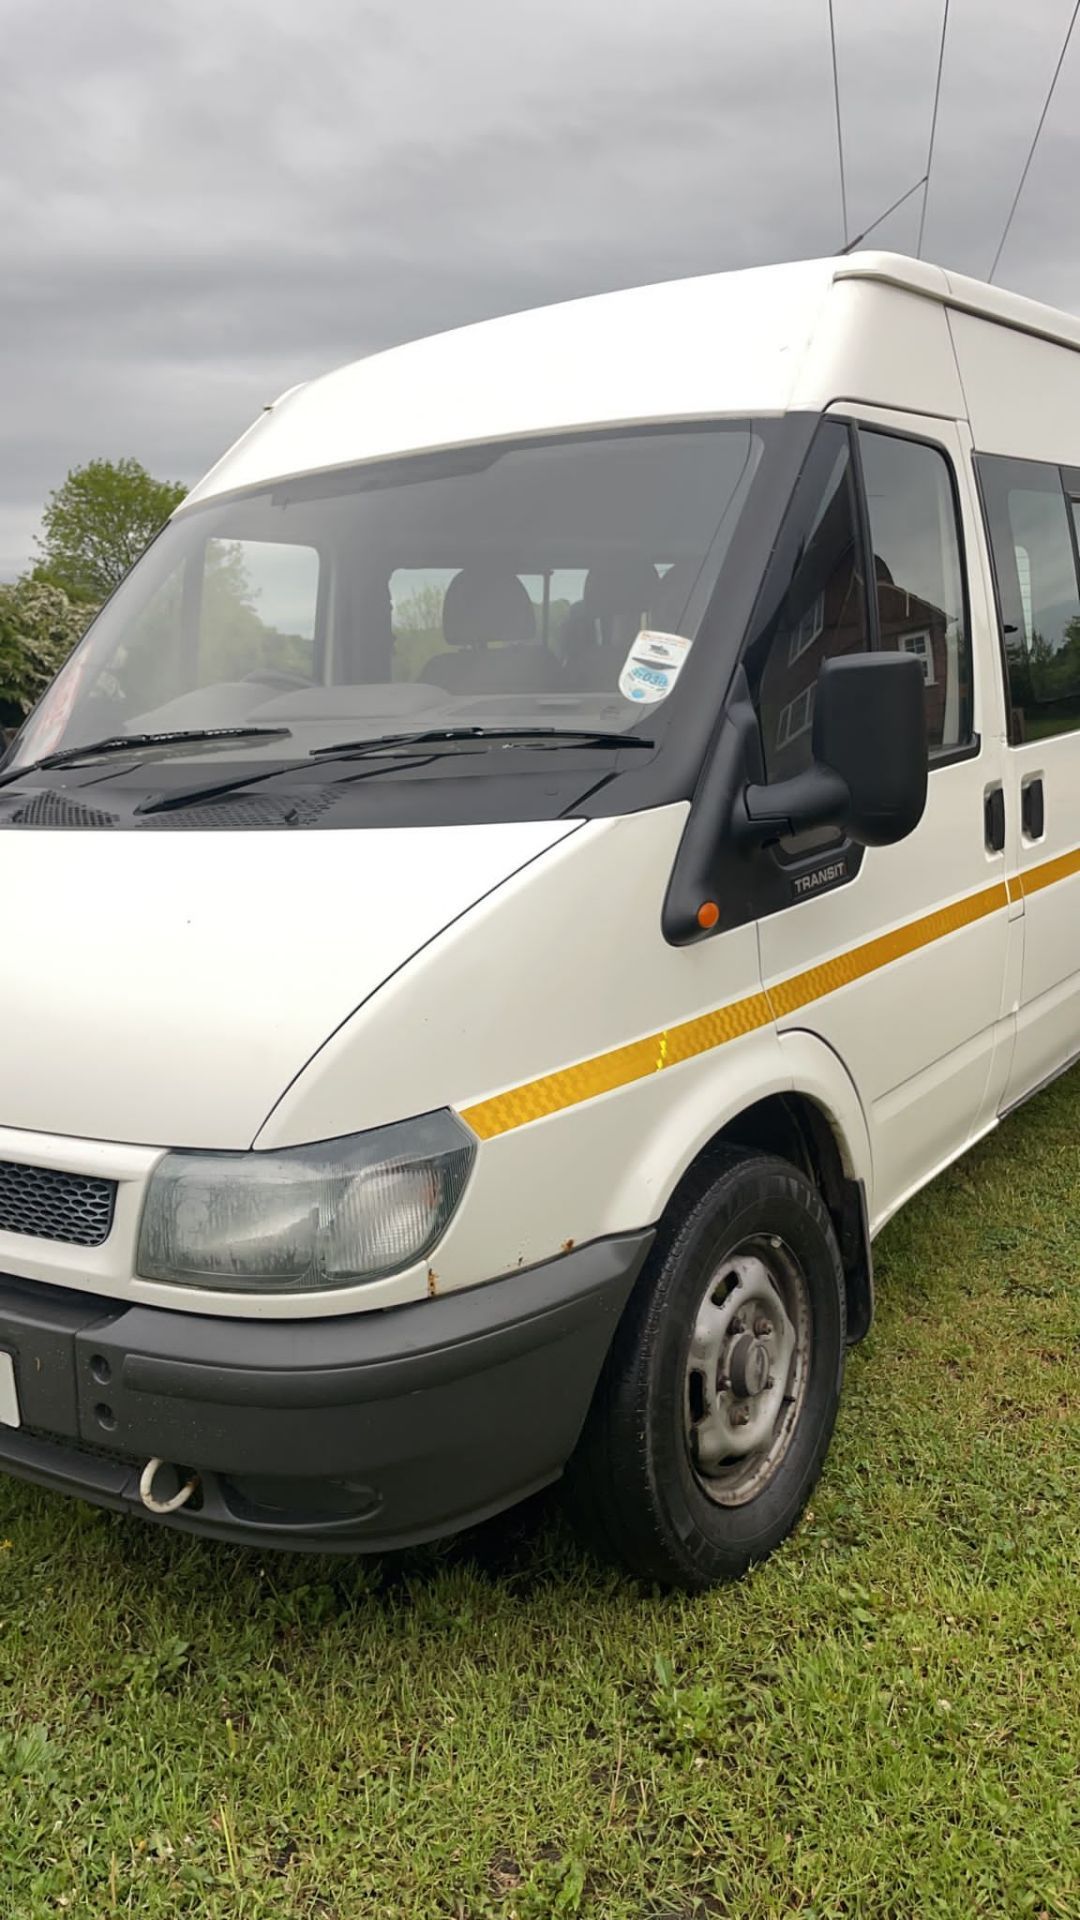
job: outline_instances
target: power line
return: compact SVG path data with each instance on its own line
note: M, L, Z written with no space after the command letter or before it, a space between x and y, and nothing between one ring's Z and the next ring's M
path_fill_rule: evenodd
M835 114L840 183L844 247L846 251L849 236L844 155L842 134L836 40L833 1L828 0L828 6Z
M1080 11L1080 0L1076 0L1067 30L1019 182L993 261L988 278L992 282L1020 200L1057 83Z
M914 185L910 187L865 229L857 235L840 250L841 255L848 254L864 239L912 197L927 181L928 175L924 174Z
M941 35L925 176L925 188L920 216L916 257L921 259L930 177L932 170L942 79L950 0L944 0L944 5Z

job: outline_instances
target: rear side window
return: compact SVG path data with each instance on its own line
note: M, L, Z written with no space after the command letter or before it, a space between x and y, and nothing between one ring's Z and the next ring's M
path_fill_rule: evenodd
M999 613L1012 712L1013 742L1046 737L1080 728L1080 591L1077 574L1074 515L1059 469L1050 465L981 455L978 467L992 550Z
M972 728L971 664L957 508L951 470L943 451L928 444L869 429L859 429L859 440L873 562L879 648L910 653L921 662L926 693L927 732L931 753L953 751L970 741Z

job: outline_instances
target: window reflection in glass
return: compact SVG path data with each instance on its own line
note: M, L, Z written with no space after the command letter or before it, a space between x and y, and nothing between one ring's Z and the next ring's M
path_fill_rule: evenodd
M983 456L978 465L988 514L1012 713L1012 738L1018 743L1080 728L1080 599L1070 513L1077 509L1067 501L1059 469L1053 465Z
M759 676L756 690L768 780L791 778L810 765L815 687L824 659L864 650L869 643L865 591L859 566L854 484L846 429L831 423L823 429L809 473L797 491L790 514L807 529L796 547L795 564L772 629L755 640L747 660L752 683ZM825 456L816 480L812 470Z
M970 735L971 676L955 503L945 456L932 446L878 432L860 430L860 445L874 562L880 647L911 653L921 661L926 691L927 731L931 750L955 748Z

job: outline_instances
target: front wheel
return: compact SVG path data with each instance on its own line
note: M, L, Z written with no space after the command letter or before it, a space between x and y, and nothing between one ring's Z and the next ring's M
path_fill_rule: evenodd
M567 1482L571 1503L592 1544L642 1577L693 1590L737 1577L776 1547L794 1526L819 1475L833 1429L842 1380L845 1345L845 1295L839 1251L829 1215L817 1190L796 1167L776 1157L730 1149L712 1161L659 1232L657 1242L617 1331Z

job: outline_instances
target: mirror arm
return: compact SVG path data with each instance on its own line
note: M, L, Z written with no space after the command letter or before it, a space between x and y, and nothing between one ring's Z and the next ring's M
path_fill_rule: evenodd
M843 827L849 817L851 798L847 784L840 775L821 763L814 763L809 769L793 778L768 785L751 784L745 787L736 801L732 816L732 831L737 839L762 844L814 827Z

